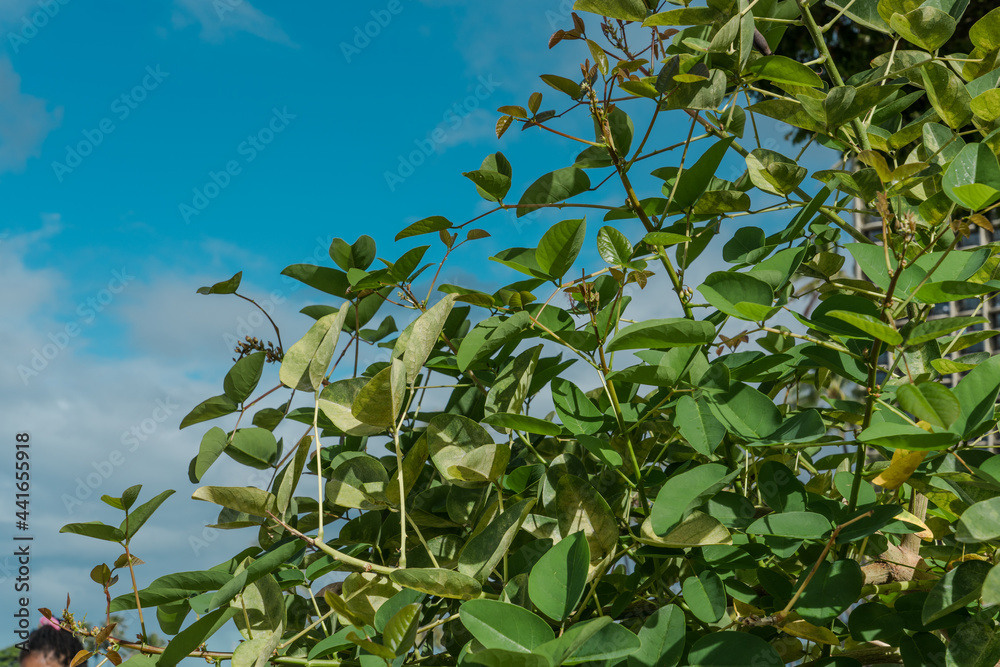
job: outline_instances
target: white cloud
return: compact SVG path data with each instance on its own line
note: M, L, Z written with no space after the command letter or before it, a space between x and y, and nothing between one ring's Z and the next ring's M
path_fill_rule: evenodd
M201 26L201 37L206 41L213 43L220 43L230 36L240 32L246 32L271 42L293 47L298 47L281 27L276 19L263 13L246 0L175 0L176 11L173 18L175 28L182 28L196 23Z
M117 496L132 484L143 484L141 502L168 488L177 490L135 540L134 550L147 563L135 572L141 587L166 572L204 569L224 560L256 538L256 532L204 530L217 518L219 507L189 499L194 487L187 479L188 461L197 453L202 434L215 425L232 429L236 416L179 430L180 419L197 403L221 392L224 373L232 363L219 334L250 313L249 304L230 297L197 295L194 288L214 282L210 276L150 271L150 260L126 269L137 274L88 324L76 311L78 300L100 294L57 267L33 268L29 258L43 254L63 229L59 217L51 214L35 232L0 234L0 281L15 288L0 290L0 337L8 351L0 365L0 394L10 432L29 432L31 439L31 491L29 523L33 549L31 603L34 608L45 606L59 612L69 592L75 611L94 622L103 617L104 599L100 588L86 576L94 565L113 562L119 553L113 544L57 532L66 523L100 520L118 526L121 514L99 501L102 494ZM222 457L206 475L203 484L265 486L269 478ZM306 329L309 318L294 315L309 289L294 295L289 287L276 319ZM0 586L8 590L16 573L16 558L0 554ZM45 366L25 384L18 373L18 365L31 366L34 349L44 353ZM13 473L0 475L0 497L14 498ZM120 332L124 350L99 341L110 331ZM277 367L267 366L260 387L277 385ZM9 619L14 611L15 599L0 597L0 614ZM0 519L0 533L15 535L12 512ZM297 426L278 433L287 443L296 441L302 430ZM130 586L126 575L111 594L124 594ZM15 638L0 630L0 644L11 644ZM308 495L315 485L304 481L300 493ZM256 296L263 291L247 284L247 293ZM105 288L100 269L95 287ZM66 324L76 324L76 333L69 336ZM289 330L291 343L301 332ZM107 274L122 267L108 264Z
M14 70L12 63L7 56L1 56L0 61L0 171L23 172L29 158L39 156L42 143L49 133L61 124L63 112L61 106L50 111L45 100L21 92L21 78Z

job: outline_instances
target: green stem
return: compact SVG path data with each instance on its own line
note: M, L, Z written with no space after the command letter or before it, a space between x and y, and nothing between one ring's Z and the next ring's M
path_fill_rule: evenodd
M825 63L829 70L831 78L837 86L845 86L844 82L826 44L823 34L809 10L807 0L795 0L805 25L821 55L825 57ZM853 128L858 139L861 143L862 148L866 150L872 150L865 128L856 117L851 122Z

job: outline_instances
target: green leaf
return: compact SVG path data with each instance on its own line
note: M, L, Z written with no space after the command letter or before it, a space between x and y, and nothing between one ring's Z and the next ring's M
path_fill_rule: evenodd
M560 636L535 648L533 653L539 656L546 656L551 665L576 664L577 660L568 660L595 635L612 622L611 618L607 616L602 616L580 623L575 623L571 626Z
M543 554L530 571L528 583L528 593L532 602L545 615L558 622L563 622L570 615L582 598L586 585L590 561L589 545L584 534L577 532L562 539L553 547Z
M531 653L523 653L500 649L486 649L471 653L466 653L461 664L466 665L484 667L552 667L552 661L543 655Z
M476 639L488 649L499 649L520 652L529 652L543 643L554 639L554 632L544 620L528 610L516 605L487 599L465 601L460 608L460 621Z
M942 184L944 191L951 200L964 207L973 211L980 210L1000 199L1000 165L995 154L984 144L977 143L965 146L947 169L943 177Z
M375 241L369 236L363 235L358 238L354 244L348 244L343 239L337 238L333 240L329 249L329 254L331 258L343 271L350 272L351 269L366 270L375 259L376 247Z
M992 567L983 582L981 597L982 603L984 607L997 606L1000 602L1000 564Z
M258 427L237 429L232 435L230 444L223 450L225 454L243 465L260 470L270 468L277 460L279 455L278 444L272 431Z
M753 264L758 262L769 254L772 248L765 247L765 235L762 229L752 226L746 226L737 230L732 237L723 247L723 258L726 262L738 264Z
M769 535L801 539L819 539L832 528L829 519L817 513L799 511L797 512L790 512L771 514L756 520L746 530L747 534L758 535Z
M959 520L956 532L956 539L962 542L969 543L987 542L1000 538L1000 497L994 497L973 504L964 512Z
M236 403L242 403L251 395L260 379L266 355L262 352L256 352L238 360L227 374L224 380L224 394Z
M1000 637L994 624L987 615L980 615L965 622L952 634L948 643L945 663L947 667L994 667L1000 660Z
M331 479L326 486L326 495L329 503L339 506L365 510L382 508L387 500L384 495L384 490L388 480L388 475L382 464L372 456L360 453L350 458L342 459L330 474Z
M125 534L121 529L110 526L98 521L92 521L81 523L73 523L65 525L58 531L61 533L70 533L82 535L100 540L120 543L125 541Z
M806 621L818 625L824 624L845 611L859 599L865 581L865 577L856 561L849 559L844 559L831 562L823 561L800 597L795 609ZM797 585L806 577L809 571L804 571Z
M236 615L237 609L232 607L223 607L215 610L203 616L175 636L168 644L156 663L157 667L174 667L191 652L196 649L232 618Z
M275 510L275 496L267 491L254 487L237 487L203 486L198 489L192 494L192 498L209 502L254 516L267 517L268 513Z
M557 377L551 381L550 386L553 402L556 412L562 422L574 435L592 435L600 430L604 422L604 415L576 385L565 379Z
M916 325L905 339L906 346L915 347L936 339L953 332L980 324L988 324L988 319L980 317L952 317L948 318L929 320Z
M223 394L205 400L190 411L182 420L179 427L182 429L194 424L206 421L230 414L238 410L239 406L235 403L227 396Z
M510 176L491 170L481 169L469 172L463 172L463 175L470 180L476 185L480 195L488 201L501 202L511 187L511 180Z
M676 548L687 548L700 546L724 544L732 544L732 539L728 530L719 520L705 513L695 511L677 527L664 536L658 536L653 532L649 517L642 524L640 542L657 546Z
M826 0L827 5L841 11L853 21L869 29L889 34L891 30L887 23L879 14L877 10L878 0L857 0L853 2L849 0Z
M628 667L676 667L680 660L685 643L686 625L684 614L680 608L671 604L656 609L646 620L638 633L641 644L640 649L629 656Z
M529 186L522 196L518 204L517 216L521 217L537 210L545 205L565 200L589 190L591 186L589 178L583 170L574 166L570 166L545 174Z
M347 291L350 285L345 272L336 269L305 264L297 264L289 266L282 270L282 274L293 278L315 289L340 298L347 298Z
M606 352L635 349L662 349L709 344L715 339L715 329L709 321L695 321L682 318L668 318L641 321L625 327L607 344Z
M691 241L691 237L680 234L665 232L648 232L642 240L649 245L656 246L666 247L682 243Z
M726 434L725 426L715 417L708 404L702 399L695 399L686 394L679 399L675 408L675 418L674 425L680 432L682 437L698 452L707 457L711 456Z
M743 320L760 321L769 318L773 310L774 293L769 284L748 274L731 272L714 272L707 277L704 283L697 288L709 303L723 313Z
M928 51L934 51L943 45L953 34L957 25L956 20L947 13L934 7L924 6L903 14L895 14L889 19L890 26L906 40Z
M337 312L323 316L312 325L306 335L285 352L279 374L282 383L293 389L311 392L319 390L326 375L346 316L350 309L345 306Z
M809 67L797 61L787 57L778 55L760 57L747 67L748 71L763 79L779 84L817 88L822 87L822 79Z
M628 265L634 249L626 237L614 227L604 226L599 230L597 240L598 251L604 261L613 266L624 267Z
M460 553L458 561L458 571L482 582L490 576L494 567L502 560L535 501L535 498L527 498L509 507L481 531L470 539Z
M640 649L640 641L638 637L623 626L615 623L605 623L574 652L571 658L565 660L563 664L569 665L582 664L610 664L635 652Z
M895 449L905 449L917 451L926 450L942 450L960 440L958 434L947 432L930 433L917 426L902 423L890 422L876 422L858 434L858 439L870 445Z
M659 491L652 507L650 515L653 531L659 535L664 535L678 525L688 514L702 505L724 487L732 477L726 467L718 464L708 463L668 478Z
M476 325L462 341L457 356L458 368L464 372L474 363L514 340L526 329L532 325L531 317L524 311L520 311L509 317L498 316L485 319Z
M983 15L979 20L974 23L969 32L969 39L974 45L987 52L1000 48L1000 6Z
M724 585L719 575L710 570L704 570L696 576L687 577L683 582L682 587L683 599L695 617L706 623L715 623L724 616L728 603Z
M720 107L725 96L727 81L726 73L720 69L712 69L708 80L695 82L685 82L678 85L667 99L667 109L692 109L715 110Z
M758 478L757 486L765 503L775 512L803 511L806 509L807 497L805 487L788 467L778 461L768 460L761 464L757 474Z
M705 191L711 184L719 167L735 137L729 137L718 141L706 150L693 165L681 172L675 189L669 181L664 188L664 194L668 196L673 193L671 212L676 208L687 209L698 203ZM675 235L666 232L649 232L646 236L647 243L658 245L667 245L661 241ZM650 241L650 237L659 238L661 242Z
M553 422L535 417L513 413L498 412L485 417L481 422L501 429L511 429L522 432L553 436L561 434L562 428Z
M395 240L399 241L405 238L436 232L443 230L450 229L453 225L448 219L442 216L431 216L413 223L406 227L395 236Z
M972 113L970 109L971 96L960 78L951 70L943 65L936 62L927 62L919 70L927 93L928 99L936 112L952 129L959 130L971 119Z
M992 88L978 95L971 100L970 104L970 108L976 116L990 123L1000 118L1000 89Z
M551 87L570 96L574 100L579 99L582 95L582 90L580 84L570 79L556 75L546 74L539 77Z
M658 13L645 19L642 27L663 26L708 25L724 17L719 11L710 7L687 7Z
M369 383L369 379L364 377L357 377L336 381L326 386L321 393L317 402L321 413L339 429L348 435L361 437L383 432L383 427L369 425L356 418L352 412L352 407L356 402L358 394Z
M1000 356L993 356L987 361L980 364L959 381L953 392L962 407L962 416L953 424L952 429L966 439L972 438L984 426L993 422L994 407L1000 388Z
M645 19L648 13L645 4L640 0L576 0L573 6L575 10L588 12L602 16L606 16L610 18L632 21L641 21Z
M192 483L198 483L205 473L224 451L228 444L228 436L220 427L212 427L203 437L199 447L199 452L194 461L191 478Z
M713 398L710 404L721 421L727 425L729 430L745 440L752 441L761 439L778 429L782 422L780 413L772 400L758 390L743 383L735 383L728 391Z
M775 195L784 196L794 191L805 177L807 173L806 169L797 165L795 161L776 152L765 149L755 149L746 158L747 169L751 180L755 186L764 191Z
M555 279L560 279L572 266L580 252L586 233L586 226L585 219L575 219L562 221L552 226L543 236L539 243L536 253L537 262L544 272Z
M402 608L388 621L383 632L383 643L397 656L402 656L409 652L415 640L420 618L421 604L413 603Z
M208 606L212 608L227 604L249 585L274 571L300 554L304 552L304 545L296 538L291 538L273 547L263 555L259 557L243 570L239 572L216 592L212 597Z
M746 667L749 663L756 667L784 667L784 661L770 644L756 635L733 631L722 631L707 634L693 644L688 655L688 666L693 667Z
M387 428L394 425L402 408L402 403L406 389L406 373L404 361L393 357L391 365L378 372L357 394L352 410L353 417L366 424L376 427Z
M130 539L144 524L156 509L169 497L176 492L173 490L166 490L145 503L136 508L129 513L126 519L121 522L120 529L125 535L126 539Z
M597 562L613 552L618 541L619 531L615 516L607 502L595 488L587 481L571 474L561 476L556 485L556 503L560 535L569 535L582 530L586 536L590 547L591 562Z
M202 287L198 288L197 293L206 295L211 294L230 294L235 293L241 282L242 270L227 280L216 283L209 287Z
M490 415L498 412L520 414L529 395L530 384L543 346L537 345L522 352L504 366L494 381L492 386L487 395L484 407L484 414Z
M405 366L407 384L412 384L420 372L429 355L437 345L442 331L455 303L456 295L449 294L421 315L401 332L393 348L392 357L402 359Z
M923 382L918 384L905 384L898 387L896 395L901 407L919 419L927 422L932 425L947 429L958 419L961 413L961 406L950 389L938 383L932 382Z
M923 606L921 620L924 625L928 625L934 621L950 613L964 608L978 598L984 581L991 568L990 564L982 561L971 560L962 563L944 574L927 596Z
M408 568L394 570L389 576L394 582L409 589L440 597L467 600L478 598L482 591L479 581L469 576L456 571L437 568Z
M843 321L869 334L875 338L891 345L900 345L903 340L902 336L897 330L878 319L869 315L841 310L827 311L826 315Z

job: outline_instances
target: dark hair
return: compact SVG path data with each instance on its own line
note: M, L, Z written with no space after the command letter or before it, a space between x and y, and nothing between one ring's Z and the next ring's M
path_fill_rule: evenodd
M19 660L23 661L29 654L34 653L50 656L62 665L68 667L76 654L84 648L82 644L71 632L53 627L49 625L43 625L32 632L24 643ZM87 665L84 661L81 665Z

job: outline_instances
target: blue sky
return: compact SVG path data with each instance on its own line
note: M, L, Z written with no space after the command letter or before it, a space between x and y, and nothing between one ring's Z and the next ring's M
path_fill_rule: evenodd
M377 0L371 3L280 3L273 0L167 0L105 3L98 9L80 0L6 0L0 8L0 261L3 357L0 381L5 439L25 430L32 436L31 606L61 609L68 591L78 612L99 621L103 594L87 577L92 565L116 559L115 546L57 532L67 522L119 519L96 498L142 482L144 499L168 487L178 491L136 539L135 550L148 563L137 571L141 585L165 572L210 567L250 542L253 534L207 534L200 527L215 520L215 509L191 499L186 467L207 427L176 428L191 407L219 391L232 354L228 341L255 312L237 299L196 295L195 290L244 270L243 293L272 302L287 347L309 326L298 309L320 299L279 276L282 267L298 262L327 263L330 239L370 234L388 259L419 243L390 244L395 232L409 222L438 213L459 223L488 209L461 172L476 169L486 155L501 149L514 165L514 191L521 191L540 174L570 164L580 148L548 133L511 131L498 142L493 130L499 105L526 104L529 93L542 90L546 109L567 100L537 80L543 72L576 78L585 50L579 42L546 48L551 32L571 26L568 1L473 3L445 0ZM545 213L520 219L503 212L479 224L493 234L446 267L442 282L481 282L494 287L519 276L485 258L504 247L532 245L559 216ZM0 614L9 620L13 610L11 557L0 555ZM679 141L687 131L686 117L676 112L651 138L659 146ZM205 484L252 484L243 471L213 469ZM13 493L12 474L0 475L5 509ZM588 120L569 117L565 126L586 136ZM6 511L0 540L15 535L12 515ZM645 308L670 315L660 292ZM0 624L0 644L13 643L10 620ZM655 167L676 163L679 156L667 153ZM763 124L762 138L783 139ZM582 260L597 256L590 243ZM138 429L138 446L126 436Z

